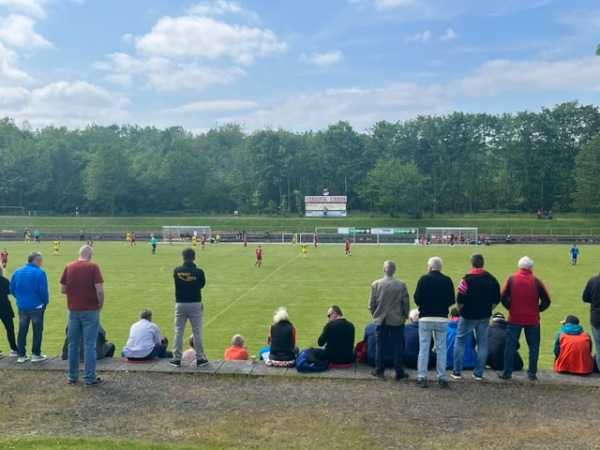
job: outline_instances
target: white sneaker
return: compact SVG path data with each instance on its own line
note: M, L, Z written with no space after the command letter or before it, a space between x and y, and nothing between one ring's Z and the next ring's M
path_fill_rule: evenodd
M11 351L9 355L9 357L18 357L18 352L16 351Z
M34 355L36 354L32 355L31 360L32 363L36 363L45 361L49 358L47 356L42 354L38 355Z
M18 363L24 363L29 360L29 358L26 354L25 356L18 357L17 362Z

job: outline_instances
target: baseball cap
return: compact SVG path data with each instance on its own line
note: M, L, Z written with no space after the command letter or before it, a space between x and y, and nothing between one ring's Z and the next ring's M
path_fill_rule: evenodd
M563 324L569 323L579 325L579 320L577 316L571 315L567 315L563 321L560 322Z
M505 317L503 313L499 312L495 313L494 313L492 317L492 320L495 321L505 320Z

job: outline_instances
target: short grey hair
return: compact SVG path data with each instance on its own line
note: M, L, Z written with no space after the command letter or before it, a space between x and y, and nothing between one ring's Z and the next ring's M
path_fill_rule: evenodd
M531 270L533 266L534 263L532 259L527 256L523 256L518 262L518 267L521 268Z
M277 323L284 320L289 320L289 317L287 311L285 307L279 307L276 311L273 318L273 323Z
M384 272L389 275L393 275L395 273L396 269L396 264L395 262L391 260L388 260L384 262L383 267Z
M435 257L431 257L428 261L428 266L431 270L440 271L441 271L443 263L441 258L437 256L433 256Z
M37 258L43 259L43 256L41 252L39 251L32 251L28 256L27 261L30 263L34 261Z
M150 321L151 321L152 316L153 314L151 309L146 308L142 309L142 310L140 314L140 318L143 319Z
M243 336L240 334L236 334L232 337L231 343L235 346L241 347L243 346L245 341L244 340Z

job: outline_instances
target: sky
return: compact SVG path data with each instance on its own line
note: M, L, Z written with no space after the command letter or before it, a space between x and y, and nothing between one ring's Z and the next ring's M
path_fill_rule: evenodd
M378 121L401 122L422 115L446 115L455 112L500 114L528 110L533 112L575 99L584 105L600 105L600 58L594 55L600 39L600 2L587 0L218 0L206 1L157 0L0 0L0 117L11 117L17 125L39 129L50 126L84 129L88 124L153 126L161 129L177 125L196 134L234 121L246 131L281 128L297 132L322 130L340 121L347 121L358 132L368 132Z

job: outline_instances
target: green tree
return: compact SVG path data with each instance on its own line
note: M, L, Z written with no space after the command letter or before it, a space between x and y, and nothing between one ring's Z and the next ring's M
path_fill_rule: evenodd
M597 176L600 172L600 135L583 145L579 153L575 159L575 168L576 190L574 197L574 204L578 211L585 214L592 212L600 212L600 197L597 192L600 192L600 177Z

